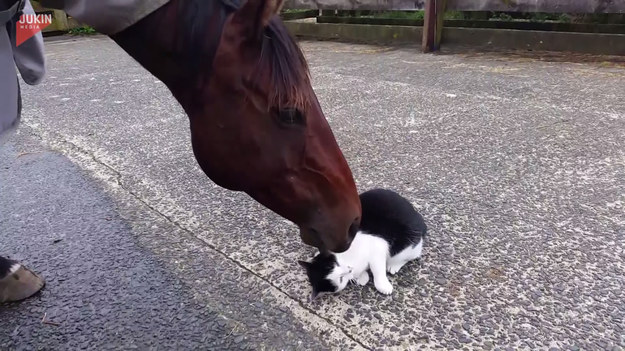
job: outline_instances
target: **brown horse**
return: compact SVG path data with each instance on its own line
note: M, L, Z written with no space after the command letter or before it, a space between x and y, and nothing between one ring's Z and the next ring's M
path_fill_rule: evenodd
M348 248L359 225L361 211L359 198L352 174L327 122L311 85L306 61L300 49L277 15L281 4L273 0L249 0L242 6L226 0L173 0L137 23L111 38L146 69L164 82L190 118L193 151L202 170L217 184L230 190L243 191L268 208L299 226L302 240L323 250L342 252Z

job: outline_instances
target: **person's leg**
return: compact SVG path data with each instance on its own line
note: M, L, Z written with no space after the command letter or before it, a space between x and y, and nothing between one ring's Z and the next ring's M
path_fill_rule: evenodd
M0 256L0 303L19 301L30 297L39 291L46 283L36 274L17 262Z

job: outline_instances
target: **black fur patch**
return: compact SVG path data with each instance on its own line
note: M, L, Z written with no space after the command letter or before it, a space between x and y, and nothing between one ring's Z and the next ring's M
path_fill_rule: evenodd
M326 278L331 272L337 264L336 257L332 254L318 254L311 262L299 261L300 264L306 269L308 277L313 289L313 298L320 293L326 292L331 293L335 292L337 288L331 281Z
M382 189L374 189L363 193L360 196L362 211L362 217L360 231L375 236L381 237L389 243L390 251L392 257L404 249L411 246L417 245L427 232L427 227L423 218L415 209L409 201L397 193L390 190Z

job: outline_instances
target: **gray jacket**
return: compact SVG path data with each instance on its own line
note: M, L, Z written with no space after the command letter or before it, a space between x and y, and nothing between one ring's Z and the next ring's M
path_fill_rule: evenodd
M5 131L17 125L20 114L21 100L18 81L15 68L16 65L25 82L32 85L37 84L43 79L45 72L45 60L42 34L39 33L18 47L14 45L15 39L8 33L4 24L0 22L0 136ZM130 26L170 1L168 0L40 0L41 5L45 7L60 9L81 22L90 25L103 34L112 35ZM25 1L24 13L35 13L29 1ZM0 19L3 17L0 11Z
M0 134L12 127L16 126L19 119L21 107L21 100L16 67L19 71L24 81L30 85L35 85L41 82L45 74L45 62L43 38L40 32L16 48L14 34L7 31L7 23L0 23ZM26 2L22 13L29 14L35 13L29 1ZM15 23L8 23L9 28L14 28Z
M101 33L108 35L114 34L130 26L170 1L168 0L40 0L41 5L45 7L60 9L78 20L91 26Z

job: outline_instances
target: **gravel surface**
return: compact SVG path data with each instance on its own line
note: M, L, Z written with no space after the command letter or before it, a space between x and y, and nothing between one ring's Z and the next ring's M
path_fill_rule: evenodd
M202 343L206 348L235 346L277 349L363 348L426 349L625 349L625 85L625 69L622 64L527 55L450 53L423 55L414 48L391 48L324 42L303 42L317 94L362 192L373 187L390 187L408 197L425 216L430 234L422 262L409 264L390 280L396 288L391 297L380 296L372 286L348 288L339 295L308 303L309 287L296 261L312 256L314 251L301 243L294 227L241 194L218 188L203 175L191 153L187 118L165 88L106 38L94 38L56 41L47 46L50 68L47 80L38 87L24 87L24 122L20 134L3 147L0 162L0 204L17 208L0 212L0 248L42 271L50 283L40 298L18 305L0 307L0 347L29 348L49 344L52 349L77 348L81 342L120 348L126 345L187 348ZM60 327L39 324L44 313ZM42 154L14 155L43 149ZM174 315L179 326L167 323Z
M263 346L274 349L323 349L328 348L317 335L310 335L301 327L301 323L271 295L263 296L256 290L269 288L262 281L161 217L150 213L150 209L140 203L127 202L126 218L121 217L110 198L64 156L46 150L29 136L21 135L0 147L0 210L1 251L26 264L44 276L48 283L41 294L24 302L0 306L0 350L27 349L63 350L86 349L160 349L253 350ZM195 293L194 283L202 294Z

